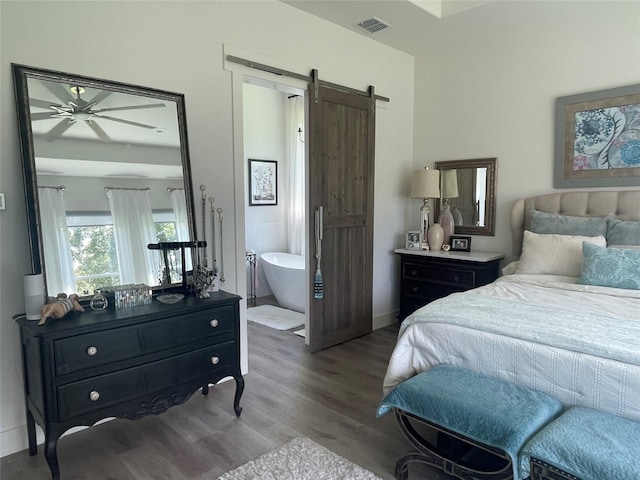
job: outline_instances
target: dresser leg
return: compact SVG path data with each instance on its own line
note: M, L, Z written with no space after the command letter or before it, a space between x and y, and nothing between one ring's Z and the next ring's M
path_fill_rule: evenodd
M209 385L208 383L204 385L203 384L202 390L202 394L203 396L207 396L209 392Z
M244 384L244 379L241 374L234 377L236 384L236 391L234 399L234 410L238 418L241 414L243 408L239 406L240 401L244 388L245 382Z
M37 454L37 443L36 434L35 421L33 416L27 408L26 416L27 424L28 445L29 451L29 455L33 456Z
M47 431L45 434L45 446L44 453L51 472L52 480L60 480L60 474L58 461L57 456L57 444L60 434L56 431Z

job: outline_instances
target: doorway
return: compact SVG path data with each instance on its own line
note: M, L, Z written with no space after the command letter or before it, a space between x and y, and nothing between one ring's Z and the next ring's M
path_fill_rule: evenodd
M294 332L304 338L307 289L305 251L305 220L306 160L304 141L305 91L288 86L246 78L242 86L243 110L243 148L245 160L244 171L246 193L244 222L245 228L247 312L247 320L290 334Z

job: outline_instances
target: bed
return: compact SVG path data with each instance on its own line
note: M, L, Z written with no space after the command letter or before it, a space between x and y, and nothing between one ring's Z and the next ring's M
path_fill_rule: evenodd
M453 294L422 307L404 320L384 378L383 388L385 394L406 379L440 364L451 364L550 394L567 406L578 405L605 411L640 422L640 262L640 236L640 190L622 191L583 191L558 193L518 200L514 203L511 214L513 250L521 259L506 266L501 277L494 283L466 292ZM605 271L603 260L622 252L625 256L624 273Z

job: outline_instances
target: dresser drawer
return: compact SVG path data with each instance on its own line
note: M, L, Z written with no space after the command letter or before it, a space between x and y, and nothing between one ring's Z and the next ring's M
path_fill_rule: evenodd
M180 385L200 376L237 365L238 361L237 346L233 341L140 366L71 383L57 388L57 394L59 421L65 421L72 417L86 414L92 411L105 408L156 392L165 391L175 385Z
M465 289L475 288L475 271L470 269L456 268L444 265L442 266L433 264L427 265L407 262L403 266L403 276L406 279L414 279L432 283L436 283L445 285L454 286ZM406 283L410 283L408 280Z
M440 285L436 286L432 283L415 280L406 280L403 284L403 289L402 294L407 296L414 297L424 300L424 304L446 295L461 291L461 289L454 286L446 285Z
M172 318L148 322L136 325L95 332L66 338L54 341L55 372L57 376L66 374L171 348L205 338L218 336L224 341L225 335L231 337L235 329L234 307L229 305L177 316Z

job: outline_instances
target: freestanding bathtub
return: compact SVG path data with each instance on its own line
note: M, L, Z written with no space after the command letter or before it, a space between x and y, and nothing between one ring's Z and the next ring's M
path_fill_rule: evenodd
M305 313L307 294L307 281L305 267L305 257L299 255L277 252L266 252L261 255L262 265L268 283L278 302L282 307L300 312Z

